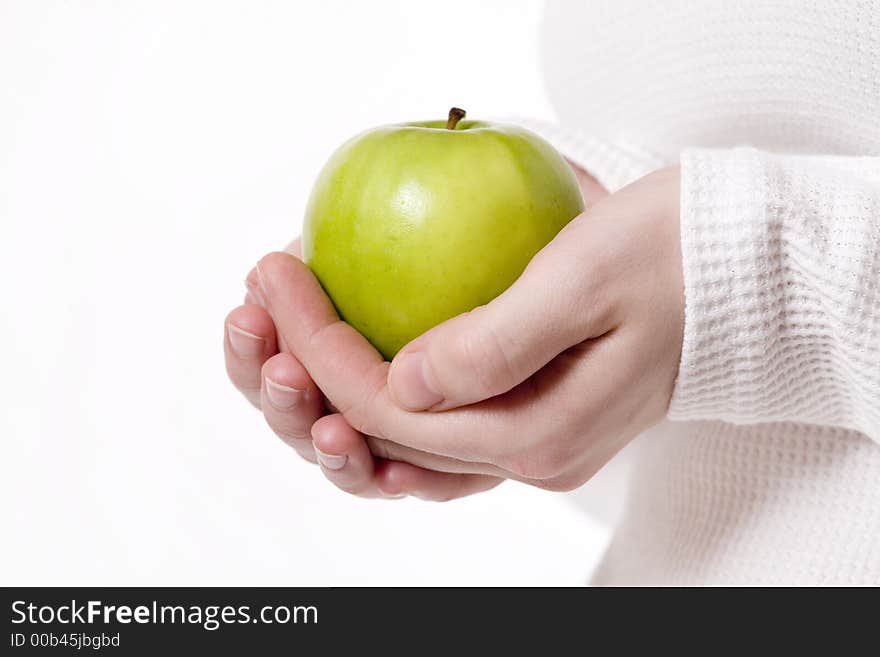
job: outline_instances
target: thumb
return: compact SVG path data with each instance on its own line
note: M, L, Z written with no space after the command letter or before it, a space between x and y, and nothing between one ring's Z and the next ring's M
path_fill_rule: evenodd
M585 261L583 250L589 236L577 234L585 231L584 214L567 225L551 243L535 256L519 279L506 291L486 305L448 320L415 339L394 358L389 373L389 389L399 405L408 410L444 410L480 401L506 392L525 380L566 349L608 331L608 313L601 312L594 294L596 280Z

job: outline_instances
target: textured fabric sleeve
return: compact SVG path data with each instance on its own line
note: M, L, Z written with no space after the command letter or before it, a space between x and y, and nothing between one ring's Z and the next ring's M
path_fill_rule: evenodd
M681 154L681 231L686 304L683 352L669 416L673 420L717 419L740 423L787 421L838 426L857 430L880 442L880 157L847 157L784 156L744 148L728 150L693 149Z

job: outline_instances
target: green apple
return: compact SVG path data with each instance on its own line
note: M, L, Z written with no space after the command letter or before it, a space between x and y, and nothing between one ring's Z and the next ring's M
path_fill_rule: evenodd
M344 320L360 332L389 360L409 341L443 321L489 302L512 284L524 270L531 258L583 209L583 199L573 172L557 151L540 137L516 125L462 120L464 112L453 107L447 120L406 123L375 128L350 139L332 155L317 179L306 210L302 242L304 261L312 270Z

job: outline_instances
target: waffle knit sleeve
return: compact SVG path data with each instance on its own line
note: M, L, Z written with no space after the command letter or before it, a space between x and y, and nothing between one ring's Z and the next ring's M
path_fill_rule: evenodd
M738 423L786 421L844 427L857 430L880 443L880 157L860 157L776 155L746 148L724 150L692 149L681 154L681 232L686 305L683 348L679 374L668 414L672 420L721 420Z

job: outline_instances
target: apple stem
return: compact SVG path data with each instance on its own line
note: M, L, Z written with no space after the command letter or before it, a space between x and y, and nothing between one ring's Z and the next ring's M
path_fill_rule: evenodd
M464 118L466 114L465 110L456 107L452 107L449 111L448 115L448 119L446 125L446 129L450 130L454 130L459 121Z

